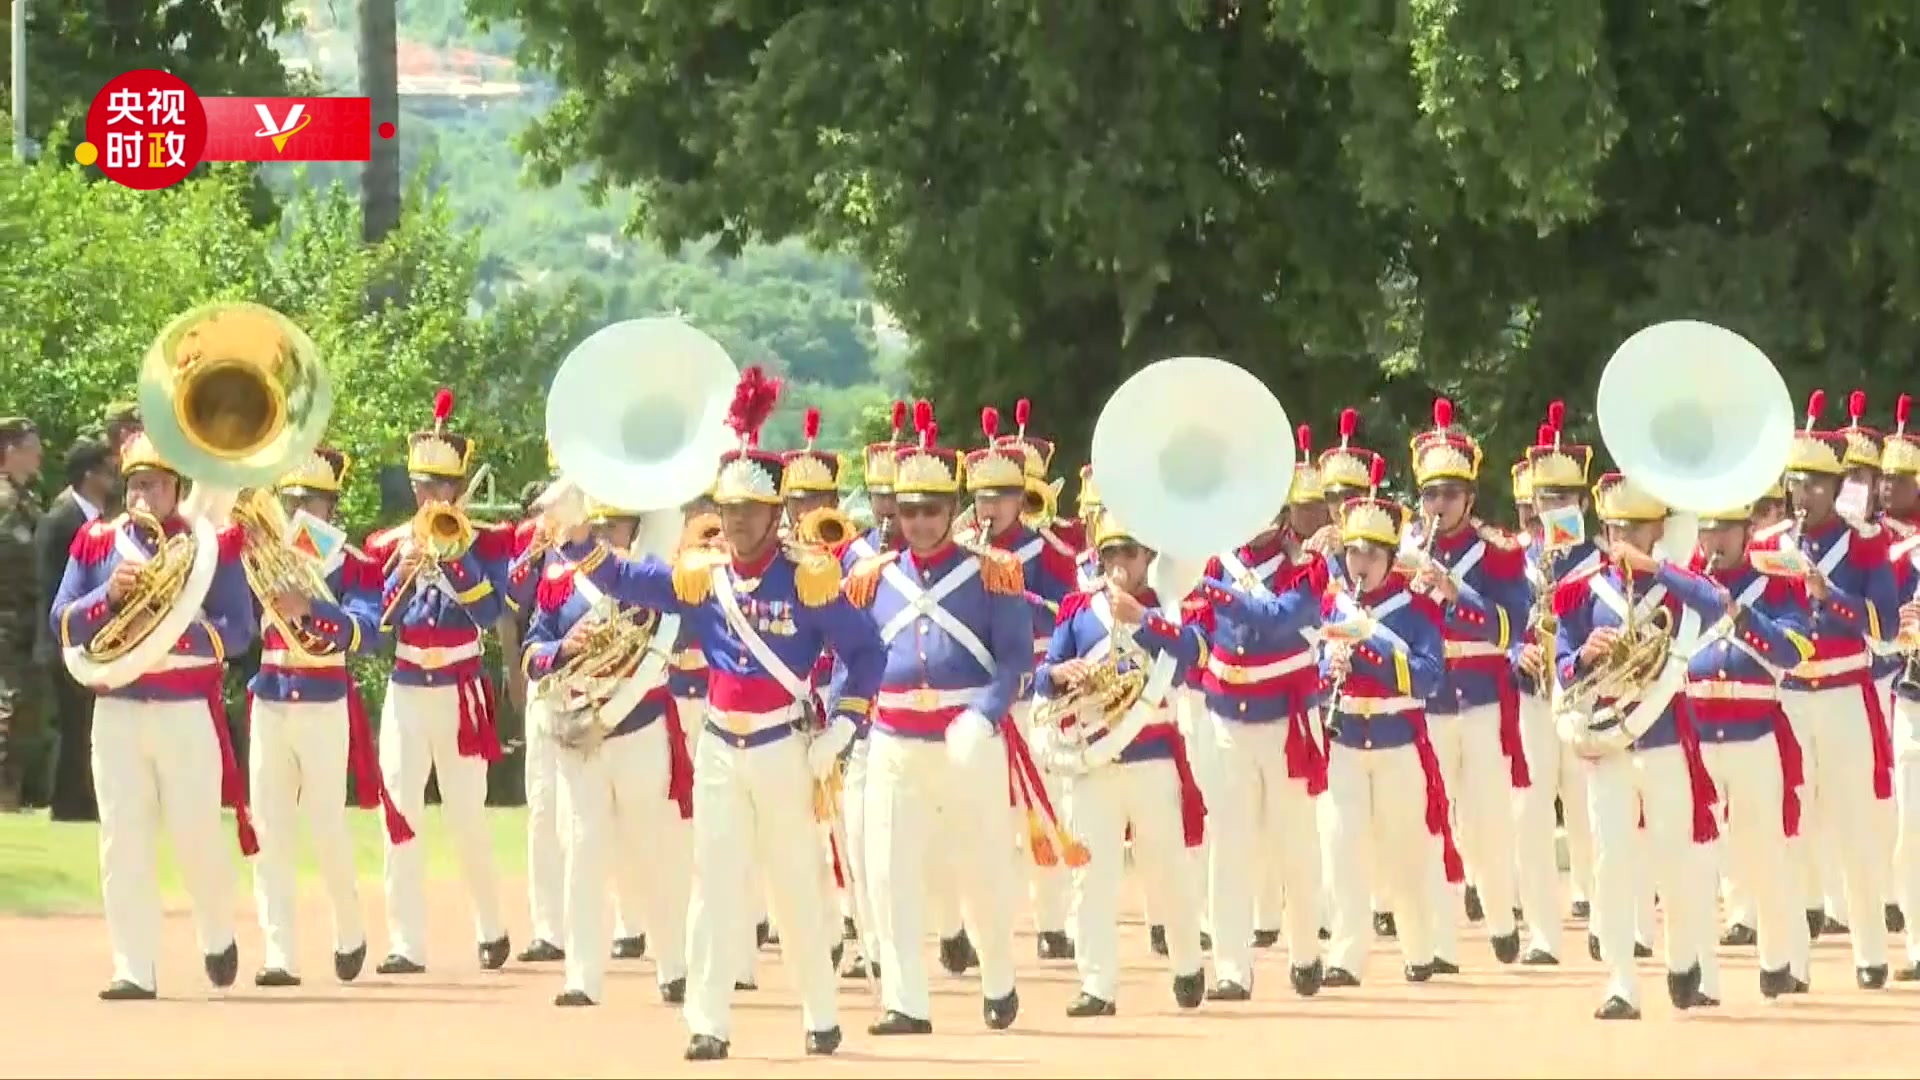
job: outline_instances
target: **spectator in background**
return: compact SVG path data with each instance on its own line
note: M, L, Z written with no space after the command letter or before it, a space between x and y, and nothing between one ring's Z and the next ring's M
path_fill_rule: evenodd
M138 406L129 402L119 402L108 405L103 414L103 437L106 445L113 453L116 466L119 452L128 439L144 430L144 425ZM121 508L117 502L120 490L117 477L112 487L114 501L104 506L110 513L117 514ZM55 587L56 582L49 585L49 589Z
M40 676L33 661L36 619L44 624L44 609L39 608L33 541L41 510L34 484L41 465L42 447L33 421L23 418L0 418L0 811L44 804L49 793L44 710Z
M119 484L116 449L102 438L81 438L70 447L65 462L66 489L54 498L40 521L33 540L39 587L36 609L40 614L35 659L42 665L52 692L56 742L54 775L50 803L54 821L98 821L90 764L92 694L73 680L66 669L46 616L63 574L74 539L79 530L96 519L116 501Z

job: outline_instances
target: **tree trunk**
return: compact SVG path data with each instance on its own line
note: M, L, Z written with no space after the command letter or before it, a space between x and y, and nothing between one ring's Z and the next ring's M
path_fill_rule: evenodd
M358 58L361 93L370 98L374 131L362 186L363 240L371 245L380 241L399 225L401 207L397 65L396 0L356 0L359 30ZM394 138L380 138L380 124L394 124Z

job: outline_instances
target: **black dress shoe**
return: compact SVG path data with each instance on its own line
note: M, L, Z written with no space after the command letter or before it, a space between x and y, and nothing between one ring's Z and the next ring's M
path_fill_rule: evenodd
M1276 930L1256 930L1252 933L1252 944L1254 948L1267 949L1271 948L1279 941L1280 932Z
M376 967L376 973L383 975L406 975L421 974L426 971L425 966L397 953L388 955Z
M1888 903L1884 909L1885 928L1887 932L1895 934L1905 932L1906 922L1903 910L1898 904Z
M1720 936L1719 945L1727 947L1751 947L1757 944L1757 935L1754 929L1743 924L1736 923L1729 926Z
M1210 933L1204 931L1199 935L1200 941L1200 946L1203 952L1211 952L1213 945Z
M812 1056L830 1056L836 1052L842 1041L842 1030L837 1024L835 1027L822 1031L810 1031L806 1033L804 1045L806 1054Z
M1075 959L1075 947L1065 931L1042 931L1037 937L1037 949L1038 957L1043 960L1062 959Z
M1587 937L1588 951L1591 960L1598 962L1602 960L1602 951L1600 941L1596 934L1589 933Z
M232 986L237 977L239 958L237 942L231 944L219 953L207 954L204 958L204 968L207 976L214 987L224 989Z
M1206 999L1210 1001L1241 1002L1250 1000L1251 996L1249 988L1231 980L1221 979L1206 993Z
M503 933L497 940L478 944L477 953L481 966L486 970L497 970L503 967L511 952L511 945L509 935Z
M1817 909L1809 909L1805 912L1810 938L1817 940L1820 936L1827 920L1824 911Z
M1464 898L1465 915L1469 922L1476 924L1484 920L1484 909L1476 887L1470 885L1465 889Z
M1066 1015L1071 1018L1114 1016L1117 1011L1114 1003L1082 992L1067 1006Z
M1155 924L1150 927L1149 938L1150 949L1155 956L1168 957L1169 953L1166 937L1165 925Z
M1571 918L1584 920L1590 918L1591 910L1590 902L1585 900L1574 900L1571 905Z
M685 1060L692 1061L715 1060L723 1060L727 1058L729 1045L726 1041L707 1035L693 1035L690 1040L684 1055Z
M1821 936L1837 936L1850 934L1850 928L1832 916L1828 915L1823 917L1821 932Z
M1174 998L1179 1008L1186 1009L1198 1008L1204 999L1204 980L1202 971L1196 971L1187 975L1175 976L1172 981Z
M1783 995L1792 993L1796 981L1788 967L1776 970L1760 970L1758 978L1760 990L1764 998L1771 1000Z
M1560 963L1555 955L1542 949L1532 947L1520 959L1520 963L1525 966L1556 966Z
M839 969L845 953L845 943L843 939L835 942L830 949L830 965L835 971Z
M1307 966L1290 966L1290 983L1297 996L1308 997L1316 995L1323 984L1324 974L1322 962L1318 960Z
M871 1036L916 1035L931 1034L934 1030L931 1021L913 1017L894 1010L888 1010L880 1019L869 1026L868 1031Z
M1323 926L1317 929L1317 940L1324 942L1330 941L1331 937L1330 931L1327 927Z
M1888 978L1889 970L1888 965L1882 964L1856 968L1856 983L1859 988L1865 990L1879 990L1885 988Z
M645 944L646 940L644 935L617 938L612 942L611 956L615 959L639 959L645 955Z
M1617 996L1611 996L1595 1011L1594 1018L1601 1020L1637 1020L1641 1018L1640 1011L1624 999Z
M685 999L686 981L685 977L680 977L660 985L658 989L663 1003L671 1005L678 1005L683 1004Z
M367 946L364 941L356 948L347 952L335 952L333 956L333 966L337 981L344 982L353 982L362 971L367 954Z
M755 933L756 949L763 948L774 941L774 935L769 921L763 920L756 924Z
M1010 990L1008 994L998 999L987 998L983 1002L983 1018L988 1028L995 1030L1004 1030L1012 1025L1019 1013L1019 999L1017 990Z
M1691 1008L1700 993L1699 988L1702 975L1701 968L1697 964L1682 972L1667 971L1666 982L1670 1000L1675 1009L1684 1010Z
M1324 973L1322 986L1326 988L1352 988L1360 986L1360 981L1357 976L1348 970L1340 967L1327 967Z
M553 1005L560 1007L589 1007L597 1004L583 990L571 989L554 996Z
M1920 982L1920 961L1894 970L1893 977L1895 981L1904 982Z
M1456 962L1436 956L1428 965L1433 975L1455 975L1460 974L1460 969Z
M850 916L843 916L842 925L842 936L844 940L855 941L859 939L858 927L854 919Z
M1377 937L1392 939L1397 937L1397 929L1394 915L1390 912L1375 912L1373 916L1373 926Z
M561 948L543 939L536 938L531 941L527 947L520 952L516 958L520 963L556 962L565 960L565 953Z
M1647 959L1653 957L1654 953L1651 946L1636 941L1634 948L1634 955L1636 959Z
M275 968L265 968L258 971L254 978L255 987L272 988L298 987L301 983L300 979L283 969Z
M1511 964L1518 959L1520 951L1520 941L1518 932L1514 931L1504 935L1492 935L1489 940L1496 960L1502 964Z
M952 975L963 975L967 969L967 961L971 946L964 932L954 937L941 939L939 947L939 958L942 968Z
M152 1001L158 996L155 990L145 988L126 980L114 980L97 994L99 999L105 1001Z
M1406 965L1403 969L1404 980L1410 983L1423 983L1429 981L1434 973L1433 966L1431 962L1423 964L1416 964Z
M740 992L756 992L758 989L757 983L751 980L736 980L734 984L735 991Z

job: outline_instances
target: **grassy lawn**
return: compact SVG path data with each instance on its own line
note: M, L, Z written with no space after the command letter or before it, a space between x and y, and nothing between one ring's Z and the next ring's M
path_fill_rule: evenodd
M42 812L31 814L0 814L0 915L42 915L99 911L98 837L96 825L54 823ZM525 866L525 810L514 808L488 809L487 814L496 860L503 876L522 876ZM377 884L381 871L382 815L377 811L347 811L359 875ZM416 843L425 843L431 876L453 876L456 871L451 841L437 807L428 807L424 821L415 821ZM170 902L184 898L169 844L163 840L159 862L162 893ZM238 888L251 890L251 875L234 842L230 813L222 837L231 853ZM299 871L303 880L316 877L309 844L302 828Z

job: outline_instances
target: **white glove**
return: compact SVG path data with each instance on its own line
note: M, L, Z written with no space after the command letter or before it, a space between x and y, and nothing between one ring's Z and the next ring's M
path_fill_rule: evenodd
M957 763L969 762L981 746L992 738L995 725L982 714L971 708L964 711L951 722L945 734L945 738L950 759Z
M835 716L827 728L815 737L808 748L808 765L814 777L823 779L829 775L840 754L851 741L855 733L855 725L843 716Z

